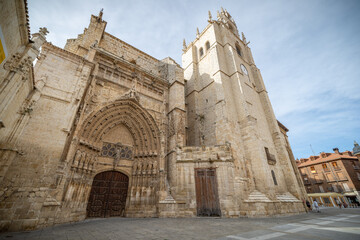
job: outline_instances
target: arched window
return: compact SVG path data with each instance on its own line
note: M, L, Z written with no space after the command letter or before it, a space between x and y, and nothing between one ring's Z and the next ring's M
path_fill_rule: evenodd
M210 44L208 40L205 45L206 49L207 52L210 48Z
M202 57L204 53L202 46L199 50L200 57Z
M271 174L275 185L278 185L277 182L274 171L272 170L271 169Z
M237 44L236 45L235 44L236 50L239 56L242 56L241 51L241 49L239 45Z

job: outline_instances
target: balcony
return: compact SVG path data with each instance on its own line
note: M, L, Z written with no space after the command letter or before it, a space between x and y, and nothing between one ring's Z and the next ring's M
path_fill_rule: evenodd
M344 193L349 192L353 192L357 190L354 188L349 188L348 190L344 190Z
M348 178L346 177L342 177L344 178L336 179L329 179L325 180L329 183L334 182L344 181L348 181Z
M330 172L330 169L326 168L322 170L325 172Z
M319 184L323 183L323 180L319 179L317 179L315 183L318 184Z
M331 183L332 182L336 182L338 180L332 179L326 179L326 182Z
M340 171L342 169L339 167L334 167L335 172L336 171Z

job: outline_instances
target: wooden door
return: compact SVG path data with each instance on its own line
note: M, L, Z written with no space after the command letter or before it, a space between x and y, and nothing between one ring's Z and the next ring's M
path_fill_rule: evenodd
M195 169L195 180L196 190L197 212L197 216L220 216L221 214L218 196L217 184L216 175L216 168L210 168L208 169Z
M97 174L94 179L91 190L87 210L87 217L103 217L120 216L124 216L125 207L128 188L128 177L122 173L115 171L108 171Z

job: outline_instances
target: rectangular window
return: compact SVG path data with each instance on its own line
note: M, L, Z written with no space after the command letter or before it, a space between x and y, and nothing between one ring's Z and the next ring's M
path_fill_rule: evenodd
M336 162L332 162L332 166L335 168L338 168L338 166Z
M272 169L271 172L274 184L277 185L278 185L277 182L274 171Z
M311 169L311 173L316 173L315 167L313 166L309 169Z
M338 172L336 174L339 180L346 180L345 176L342 174L344 173Z
M328 182L334 181L333 176L331 173L327 173L326 176Z
M322 186L320 184L319 188L321 193L324 193L325 192Z
M268 162L270 165L274 165L276 162L275 156L274 155L270 153L269 149L266 147L264 147L266 155Z
M322 165L323 168L326 172L328 169L327 164L325 163L323 164Z

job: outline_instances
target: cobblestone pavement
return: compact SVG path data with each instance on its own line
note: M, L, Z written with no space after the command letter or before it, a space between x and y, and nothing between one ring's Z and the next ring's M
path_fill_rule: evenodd
M242 240L267 239L300 239L304 240L309 239L315 240L336 239L356 240L360 239L360 208L351 209L347 209L327 208L329 209L322 209L320 213L313 212L294 216L282 217L260 218L235 218L231 219L223 218L179 218L175 219L157 218L122 218L90 219L77 223L60 225L40 230L29 232L5 233L0 233L0 239L23 239L30 240L34 239L49 240L55 239L64 240L90 240L153 239L169 240L178 239L184 240L191 239Z

